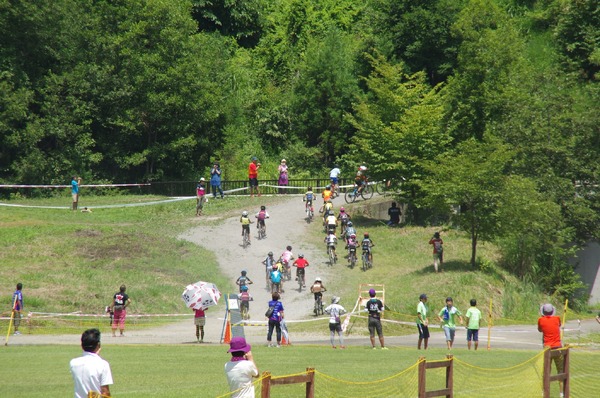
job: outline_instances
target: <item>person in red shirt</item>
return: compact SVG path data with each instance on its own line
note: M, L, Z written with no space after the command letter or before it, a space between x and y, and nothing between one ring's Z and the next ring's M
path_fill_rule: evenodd
M440 270L443 264L443 241L440 236L440 232L435 232L433 237L430 239L429 244L433 246L433 253L434 267L436 274L438 271L438 264L439 266Z
M544 348L554 349L558 349L562 348L561 335L560 331L561 325L561 321L560 317L555 315L556 310L552 304L544 304L541 308L541 312L542 316L538 319L538 331L543 334L543 344ZM558 373L562 373L564 361L562 356L552 358ZM559 389L561 392L561 398L563 395L563 385L562 381L559 381Z
M305 259L303 254L299 254L298 259L294 261L293 266L298 268L297 269L296 274L296 280L300 280L302 281L302 285L304 288L306 287L305 282L305 268L309 266L309 262Z
M249 164L248 171L249 182L250 192L250 196L253 197L253 192L260 196L258 185L258 170L261 165L258 161L257 157L253 157L251 163Z

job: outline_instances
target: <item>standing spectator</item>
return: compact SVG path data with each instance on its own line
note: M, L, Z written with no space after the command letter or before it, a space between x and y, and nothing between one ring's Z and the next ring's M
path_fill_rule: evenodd
M196 216L200 216L202 213L203 206L205 201L205 196L206 192L205 185L205 180L202 176L199 181L196 188L197 203L196 210Z
M116 333L117 327L119 328L121 337L124 337L125 322L126 312L126 308L131 302L130 298L126 293L126 288L125 284L120 286L120 291L114 294L112 304L111 302L110 308L113 312L112 336L116 338Z
M428 341L430 334L428 327L429 322L428 317L429 311L429 307L427 303L428 299L427 295L423 293L419 298L420 300L417 306L417 326L419 334L418 344L418 348L420 351L422 343L424 343L423 348L426 350L428 347Z
M251 379L259 376L259 372L251 352L251 347L243 337L235 337L231 339L229 353L233 354L231 360L225 364L224 368L231 393L231 398L255 398L255 391Z
M278 168L279 174L278 185L281 186L288 186L289 182L288 175L288 167L286 163L286 159L282 159L280 164ZM286 188L279 188L279 193L282 194L288 193L287 192Z
M538 320L538 331L543 334L543 345L545 349L548 348L552 350L561 349L562 347L562 343L560 333L561 321L560 317L555 315L556 311L552 304L546 303L541 308L541 316ZM564 359L562 355L551 359L555 364L558 373L562 373L564 366ZM559 381L560 398L564 396L563 382Z
M72 176L71 186L72 202L72 210L76 211L78 207L79 195L79 186L81 182L81 177L76 176Z
M335 343L335 333L337 333L339 338L340 344L340 348L343 349L345 348L343 338L341 324L341 315L345 313L346 311L344 307L338 304L340 300L340 297L333 296L331 302L332 304L325 308L324 312L330 315L329 324L330 336L330 340L331 344L334 349L336 348Z
M224 197L224 193L221 186L221 171L220 166L218 162L214 162L213 167L211 170L211 177L210 182L213 196L216 200L217 196L217 189L219 192L222 200Z
M381 322L381 314L384 310L383 304L380 300L376 298L376 291L373 289L369 289L369 295L371 298L367 302L365 307L368 312L368 326L372 348L376 350L375 343L375 331L377 333L380 343L382 349L387 350L384 343L384 339Z
M24 307L23 304L22 287L23 287L22 283L17 283L16 290L13 294L12 299L12 305L13 305L12 309L14 324L14 331L15 329L14 335L18 335L22 334L18 330L21 320L22 315L22 311Z
M444 330L446 339L447 345L448 350L452 349L453 343L454 341L456 328L455 317L458 316L461 326L463 323L462 313L455 307L453 305L453 300L451 297L447 297L446 302L446 306L439 312L438 317L439 321L442 322L442 326Z
M389 221L387 223L388 226L392 226L397 225L400 223L401 210L397 207L397 203L396 202L392 202L391 206L388 210Z
M81 337L81 344L83 351L83 355L70 361L70 369L74 382L74 398L87 398L90 392L100 393L104 396L111 396L110 390L109 386L113 384L113 380L109 363L99 356L101 349L101 344L100 340L101 334L99 330L94 328L86 330Z
M478 333L480 328L481 322L481 312L476 306L477 304L476 299L471 299L470 302L471 307L467 311L465 315L467 323L467 335L468 349L471 350L472 341L474 341L474 349L477 350L478 348Z
M429 244L433 246L433 257L435 272L438 273L438 264L441 271L443 264L443 241L440 237L440 232L435 232L433 237L430 239Z
M260 195L258 184L258 171L261 165L258 161L257 157L252 157L252 160L248 168L248 172L250 191L250 196L253 197L255 192L259 197Z
M200 309L195 309L194 322L194 323L196 327L196 334L197 340L199 343L203 343L204 335L204 327L206 322L205 311L206 310Z
M281 322L284 318L284 308L282 304L279 300L280 299L280 295L278 292L272 293L272 300L268 302L269 308L270 316L268 316L268 333L267 335L268 347L275 347L271 342L274 329L276 329L276 333L277 343L276 347L279 348L281 344L281 339L282 335L281 328Z
M338 196L339 181L339 177L341 173L341 172L338 165L334 165L333 169L330 171L331 189L332 193L332 197L334 197Z

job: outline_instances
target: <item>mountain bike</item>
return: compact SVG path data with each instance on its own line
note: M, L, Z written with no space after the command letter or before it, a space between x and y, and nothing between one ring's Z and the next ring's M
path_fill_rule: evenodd
M349 253L348 255L349 265L351 269L355 266L357 261L356 252L356 247L349 247L348 251Z
M369 252L367 251L363 251L362 258L362 270L365 271L370 268L372 268L372 264L370 260L369 259Z
M243 248L245 249L250 245L250 241L249 232L248 230L244 229L243 234Z
M249 301L241 301L240 304L240 308L241 316L243 320L248 320L249 318Z
M262 240L262 239L266 238L266 227L264 224L260 223L259 222L258 231L258 239Z
M319 295L315 301L314 303L314 307L313 312L315 315L316 316L325 314L324 313L324 311L322 301L322 295Z
M372 198L374 188L366 182L362 185L363 187L359 193L359 189L358 184L354 186L353 190L347 191L345 195L345 199L346 203L351 203L355 202L358 196L361 196L365 200Z
M305 274L304 269L298 269L297 275L298 287L298 291L301 292L303 287L305 286Z
M329 263L330 265L334 265L337 261L337 257L335 253L335 246L328 246L327 250L329 259Z
M312 205L312 204L307 203L305 209L308 223L309 221L309 224L312 220L314 216L314 209Z

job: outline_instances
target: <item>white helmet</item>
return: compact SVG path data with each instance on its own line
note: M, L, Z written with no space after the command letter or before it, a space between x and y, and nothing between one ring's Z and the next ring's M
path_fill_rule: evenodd
M362 164L359 168L359 170L364 171L368 170L367 169L367 167L363 165Z
M242 214L243 217L248 216L248 211L243 211Z
M335 304L339 303L340 299L340 297L334 296L331 299L331 303L334 304Z
M316 277L315 282L322 282L322 281L320 277Z

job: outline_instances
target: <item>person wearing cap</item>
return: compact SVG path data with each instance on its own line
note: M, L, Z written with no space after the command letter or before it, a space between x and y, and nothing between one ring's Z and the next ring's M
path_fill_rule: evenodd
M221 171L219 162L214 162L213 167L211 170L211 177L210 182L213 196L216 200L217 196L217 190L220 194L222 200L224 197L224 193L221 186Z
M81 337L81 346L84 352L82 356L75 358L70 361L70 369L74 382L74 398L87 398L90 392L94 392L99 393L106 397L111 397L110 387L113 383L112 375L109 363L100 357L101 345L101 332L95 328L84 331Z
M463 323L462 313L455 307L453 305L453 300L451 297L447 297L446 302L446 306L439 312L438 317L439 321L442 322L442 326L444 330L448 349L452 349L453 344L455 336L456 326L455 319L458 315L461 326Z
M340 297L333 296L331 300L331 305L325 308L324 312L330 315L329 324L330 336L330 340L332 348L336 349L335 340L335 333L337 332L339 339L341 349L345 348L344 344L342 331L341 324L341 315L347 312L343 306L339 305Z
M368 315L368 326L372 348L376 350L375 343L375 331L377 333L380 343L382 349L387 350L384 343L384 339L381 322L381 314L384 310L384 306L381 300L376 298L376 291L370 288L369 293L370 298L367 302L365 306L366 310L369 314Z
M555 315L556 311L555 307L551 304L548 303L541 306L541 315L538 319L538 331L543 334L543 343L544 349L550 349L554 350L562 348L562 345L560 329L562 324L560 317ZM551 359L555 364L558 373L562 373L563 371L564 360L562 355ZM559 386L560 396L563 397L563 385L562 381L559 381Z
M225 364L224 368L232 398L255 398L255 393L252 379L259 377L259 372L251 351L251 345L247 344L245 338L241 337L233 337L230 342L230 348L227 352L232 354L231 359Z
M288 167L286 161L286 159L282 159L280 164L278 168L279 173L278 186L288 186L289 181L288 176ZM285 194L286 192L286 188L279 188L279 193L281 194Z
M428 327L429 322L428 317L429 311L429 307L427 303L428 299L427 295L423 293L420 295L419 300L420 300L417 306L417 319L416 321L419 334L418 343L418 349L420 350L423 342L423 348L426 350L428 347L428 341L430 334Z
M200 216L202 212L203 207L205 200L205 196L206 192L205 187L205 180L202 176L198 182L196 188L196 197L197 201L196 212L196 216Z
M258 161L257 157L252 157L252 161L249 163L248 170L250 196L253 197L255 192L259 197L260 195L258 184L258 171L261 165Z
M471 350L472 341L474 341L474 349L477 350L478 348L478 334L481 324L481 311L477 307L477 303L476 299L471 299L470 302L471 307L467 311L465 315L467 323L467 337L468 349Z

